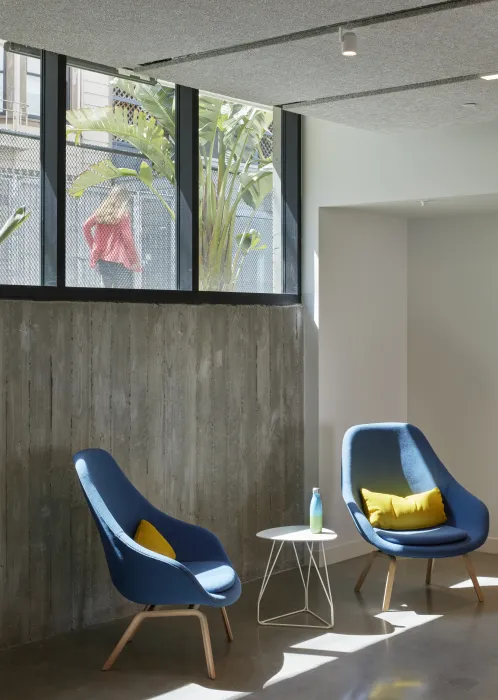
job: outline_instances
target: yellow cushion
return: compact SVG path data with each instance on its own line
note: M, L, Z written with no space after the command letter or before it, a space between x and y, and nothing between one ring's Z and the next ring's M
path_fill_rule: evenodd
M146 548L155 552L173 559L176 559L176 554L173 548L158 530L149 522L142 519L135 533L134 539L137 543Z
M366 489L361 489L365 510L371 524L375 527L390 530L414 530L432 527L442 524L447 520L440 490L437 487L429 491L408 496L404 498L394 495L372 492Z

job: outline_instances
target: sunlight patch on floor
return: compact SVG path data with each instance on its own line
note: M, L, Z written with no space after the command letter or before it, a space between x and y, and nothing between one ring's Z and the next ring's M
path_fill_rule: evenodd
M498 586L498 577L492 577L478 576L478 581L481 586L486 587ZM452 589L456 589L473 588L473 582L469 579L460 582L449 587Z
M387 636L393 636L393 634L398 634L418 626L426 624L444 616L441 615L434 615L418 614L414 611L408 610L403 610L401 611L393 611L383 612L376 615L374 617L385 621L400 629L396 629L394 632Z
M235 700L245 697L250 693L225 690L218 690L192 683L179 688L149 699L150 700Z
M274 684L312 670L337 659L337 657L330 657L318 655L304 654L299 654L284 652L284 659L282 667L276 674L265 683L263 687L266 688Z
M380 642L388 640L411 629L439 618L443 615L418 615L414 611L404 610L381 613L374 617L389 623L395 628L392 632L386 633L362 635L339 634L334 632L322 634L312 639L296 644L290 648L330 652L335 653L341 652L346 653L353 653Z

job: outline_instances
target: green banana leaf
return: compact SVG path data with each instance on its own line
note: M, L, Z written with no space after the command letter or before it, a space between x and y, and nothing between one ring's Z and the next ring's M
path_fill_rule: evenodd
M164 129L158 125L154 117L148 118L144 112L135 110L130 121L128 110L121 107L105 107L103 108L88 108L67 111L66 116L68 122L67 135L74 135L75 143L79 143L82 133L88 131L109 133L127 142L138 150L151 162L154 169L158 174L165 177L173 184L175 177L175 168L172 159L172 145L165 135Z
M14 213L4 224L0 229L0 243L4 242L7 238L27 220L31 214L31 212L26 212L25 207L19 207Z
M268 164L254 172L241 173L240 176L242 195L242 200L256 211L262 203L266 196L272 192L273 186L273 164Z
M238 105L234 109L224 125L224 131L223 138L225 145L228 150L234 150L244 161L250 158L255 158L259 146L264 136L269 134L269 129L272 119L272 114L263 110L247 105ZM239 137L242 131L245 137L242 141Z
M136 82L129 80L119 78L113 80L112 83L116 88L136 99L140 104L144 111L155 117L156 121L164 130L170 140L175 141L175 92L174 88L168 88L161 85L150 85Z
M235 236L234 231L238 205L242 200L255 212L273 188L273 167L270 159L263 155L262 141L271 137L272 113L247 105L243 105L203 94L199 101L199 136L200 152L199 177L200 289L234 290L247 254L264 249L259 233L253 229ZM174 219L175 214L154 186L154 175L165 177L175 184L174 148L175 142L175 112L174 91L162 86L152 86L117 78L114 85L138 101L140 105L130 119L129 110L120 106L74 110L68 112L68 135L74 135L77 144L83 132L94 131L108 133L134 146L145 158L138 170L116 167L109 159L92 165L75 179L68 192L73 196L80 197L90 187L122 177L135 177L145 184L158 198Z
M175 218L175 213L153 185L154 171L145 161L142 162L138 171L129 168L117 167L109 160L104 160L90 166L78 176L74 180L68 191L70 195L76 198L81 197L88 188L123 177L133 177L139 180L150 189L168 211L174 220Z
M136 177L140 179L137 171L127 168L118 168L109 160L105 160L90 166L78 176L75 179L69 189L69 194L76 198L81 197L88 188L122 177Z
M215 97L202 96L199 101L199 141L201 148L208 146L208 149L214 143L217 129L222 129L224 122L227 118L227 114L222 112L224 101Z
M245 254L251 250L262 250L267 248L266 244L261 244L261 237L259 233L254 229L249 229L251 230L235 235L238 245L242 250Z

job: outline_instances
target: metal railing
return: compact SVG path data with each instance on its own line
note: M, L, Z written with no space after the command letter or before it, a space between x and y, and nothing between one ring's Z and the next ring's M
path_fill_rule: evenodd
M0 99L1 108L0 113L0 125L4 125L10 127L14 131L19 131L29 126L29 118L28 109L29 105L26 103L4 99Z

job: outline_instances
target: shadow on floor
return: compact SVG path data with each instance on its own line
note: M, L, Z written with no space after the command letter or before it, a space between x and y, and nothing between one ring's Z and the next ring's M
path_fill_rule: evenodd
M354 581L363 564L362 557L329 567L336 614L334 630L258 627L255 611L259 582L246 583L242 599L229 610L236 641L231 645L226 641L219 611L208 610L218 680L212 682L206 678L200 631L195 620L148 620L119 658L113 670L105 673L99 669L129 621L124 619L0 653L0 695L7 700L179 700L230 700L241 697L263 698L355 700L468 699L489 697L483 693L498 681L498 624L498 556L476 555L476 565L489 584L484 586L485 604L476 604L473 589L453 586L465 585L466 575L459 562L451 560L439 563L434 573L434 586L424 587L424 562L400 562L392 602L393 609L387 613L379 613L386 568L376 564L359 597L353 593ZM268 605L274 615L294 606L302 591L296 571L277 575L268 588ZM321 615L326 611L317 586L311 593L311 604Z

